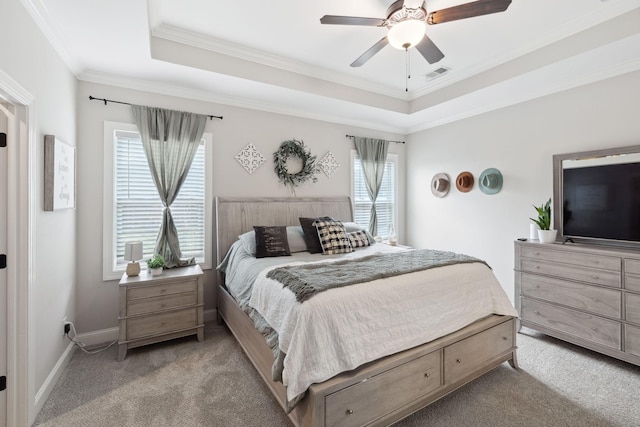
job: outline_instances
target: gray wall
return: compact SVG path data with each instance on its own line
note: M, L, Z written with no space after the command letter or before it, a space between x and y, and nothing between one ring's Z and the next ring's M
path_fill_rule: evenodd
M77 306L76 322L79 332L99 331L117 326L118 308L117 281L102 281L103 153L103 121L133 123L129 107L116 104L106 105L88 99L89 95L128 102L206 114L222 115L225 119L208 121L205 131L213 134L213 196L261 196L290 197L289 190L279 182L273 170L272 154L285 139L302 139L319 161L328 151L332 152L341 166L330 178L320 172L317 183L306 183L296 190L296 196L342 196L350 194L350 150L355 146L345 135L372 136L394 140L403 139L402 135L393 134L283 115L156 94L80 81L78 95L79 121L78 136L78 254L77 265L78 285L76 290ZM267 160L250 176L233 157L249 143L253 143ZM399 190L400 222L404 224L404 144L391 144L389 151L399 153ZM205 272L205 311L216 308L215 287L216 274L211 270ZM401 239L404 228L398 230Z
M33 357L28 363L33 373L34 384L30 385L31 394L29 398L33 404L33 394L39 390L68 345L68 340L62 336L63 317L73 318L75 313L76 253L76 210L43 212L43 197L44 134L52 134L71 145L76 146L76 95L77 81L59 57L28 14L19 0L0 0L0 68L34 98L35 122L31 124L34 130L35 152L30 153L29 165L25 164L19 167L33 167L35 179L31 196L33 259L29 269L32 280L30 289L31 305L32 336L28 338L33 346L30 351ZM29 286L26 282L19 286Z
M411 135L407 147L407 242L413 246L445 249L463 252L486 260L513 301L513 240L529 236L529 218L536 215L531 204L540 205L552 196L552 155L585 150L640 145L640 73L636 72L577 88ZM504 176L503 190L495 195L484 195L476 184L470 193L460 193L454 187L445 198L435 198L429 188L433 174L447 172L453 181L461 171L471 171L477 179L483 170L490 167L498 168Z

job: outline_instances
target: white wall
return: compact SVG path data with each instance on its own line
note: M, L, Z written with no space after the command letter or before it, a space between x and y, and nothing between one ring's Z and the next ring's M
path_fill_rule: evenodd
M33 356L32 374L34 381L32 388L36 393L40 389L67 346L68 342L63 336L63 317L74 318L75 300L76 247L76 210L43 212L43 151L45 134L52 134L71 145L76 145L76 79L63 63L24 8L19 0L0 0L0 68L34 97L36 150L30 154L35 171L35 192L32 196L33 227L33 262L31 266L32 284L31 318L33 335L30 339L34 346L30 351Z
M272 154L285 139L302 139L319 161L328 151L332 152L341 166L330 178L321 173L317 183L306 183L296 190L296 196L348 196L350 192L350 151L354 146L345 134L376 137L398 140L403 136L319 121L156 94L80 81L78 96L79 121L78 142L78 202L77 317L76 322L79 332L97 331L117 326L118 308L118 291L117 281L102 282L103 148L103 121L133 123L128 106L89 101L88 95L144 105L223 116L223 120L208 121L205 130L213 134L213 196L251 196L290 197L289 190L279 182L273 170ZM267 160L250 176L233 157L249 143L253 143ZM207 270L205 278L205 310L215 309L215 273ZM404 144L391 144L389 151L399 153L399 168L404 171ZM404 174L399 175L400 187L399 205L404 207ZM404 214L402 207L399 214L402 222ZM400 239L404 229L399 228Z
M411 135L407 145L407 217L408 243L419 248L437 248L458 251L484 259L491 265L498 279L509 296L513 301L513 240L529 236L529 218L536 216L532 204L540 205L552 196L552 155L585 150L640 145L640 121L638 116L640 95L640 73L636 72L556 94ZM435 198L429 189L432 176L440 172L448 173L453 181L461 171L471 171L476 179L488 167L498 168L504 176L503 190L495 195L484 195L476 184L470 193L459 193L454 186L445 198Z

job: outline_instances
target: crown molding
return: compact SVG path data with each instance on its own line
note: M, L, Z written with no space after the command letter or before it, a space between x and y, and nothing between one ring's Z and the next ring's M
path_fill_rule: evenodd
M46 7L41 0L20 0L21 3L32 18L47 40L73 74L77 77L82 67L78 61L70 54L67 48L68 44L64 38L58 26L51 17Z
M406 128L386 125L377 121L351 120L343 116L310 111L304 111L297 108L289 107L237 97L222 96L200 90L195 90L173 85L158 83L151 83L145 80L134 79L93 71L81 73L79 79L86 82L106 85L158 94L183 98L212 103L273 113L351 126L399 134L406 134Z
M409 100L409 94L399 93L397 89L351 77L345 74L324 68L314 66L259 50L248 46L232 43L163 23L151 30L151 36L166 40L191 46L224 55L286 71L300 74L334 83L343 85L403 100Z

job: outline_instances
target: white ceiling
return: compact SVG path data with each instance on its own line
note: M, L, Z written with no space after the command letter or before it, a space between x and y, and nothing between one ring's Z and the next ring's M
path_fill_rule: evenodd
M326 0L313 2L294 0L178 0L21 0L70 68L81 80L122 86L406 134L591 82L640 69L640 0L514 0L505 12L426 27L428 35L446 56L440 62L430 65L414 50L409 51L411 78L405 93L405 52L387 46L359 69L348 65L387 33L383 27L320 25L320 17L326 14L383 18L392 0ZM463 0L427 0L427 10L431 11L467 2ZM426 80L426 75L442 66L450 70L438 79Z

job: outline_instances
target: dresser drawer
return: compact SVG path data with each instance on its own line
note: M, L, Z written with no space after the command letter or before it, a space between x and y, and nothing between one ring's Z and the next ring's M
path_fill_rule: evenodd
M165 333L172 331L184 329L197 326L197 309L195 307L187 309L172 311L146 316L131 318L127 319L127 338L128 340Z
M621 348L621 323L603 318L597 316L558 306L533 300L523 297L521 300L521 319L533 322L546 327L571 335L585 339L598 344L620 350Z
M158 284L151 286L130 287L128 290L127 300L155 297L174 294L190 292L196 292L197 286L197 278L192 280L184 281L167 281L166 283Z
M626 316L626 320L640 325L640 294L635 294L627 293L625 299Z
M585 267L577 268L571 265L547 262L523 258L521 261L521 267L522 271L559 277L565 279L581 281L606 286L620 288L621 286L620 273L611 271L590 269Z
M141 314L152 313L164 310L191 305L196 305L197 301L197 296L195 292L190 293L170 295L160 297L140 299L135 299L127 302L127 315L132 316Z
M444 375L446 384L450 384L464 377L483 365L488 361L513 347L514 343L514 320L508 321L472 336L444 348Z
M638 356L640 356L640 327L629 325L625 325L625 352Z
M562 250L555 250L544 247L526 247L522 246L520 250L521 257L550 261L575 265L615 271L621 271L621 258L614 257Z
M625 259L625 272L628 273L636 274L640 275L640 260L634 259Z
M640 292L640 275L630 274L625 274L625 289L637 292Z
M605 316L617 318L621 318L622 294L619 290L610 289L538 275L523 273L521 276L521 295L548 301L559 304Z
M441 351L436 351L372 377L366 380L326 396L325 401L326 426L362 426L387 414L407 403L438 388L441 384Z

